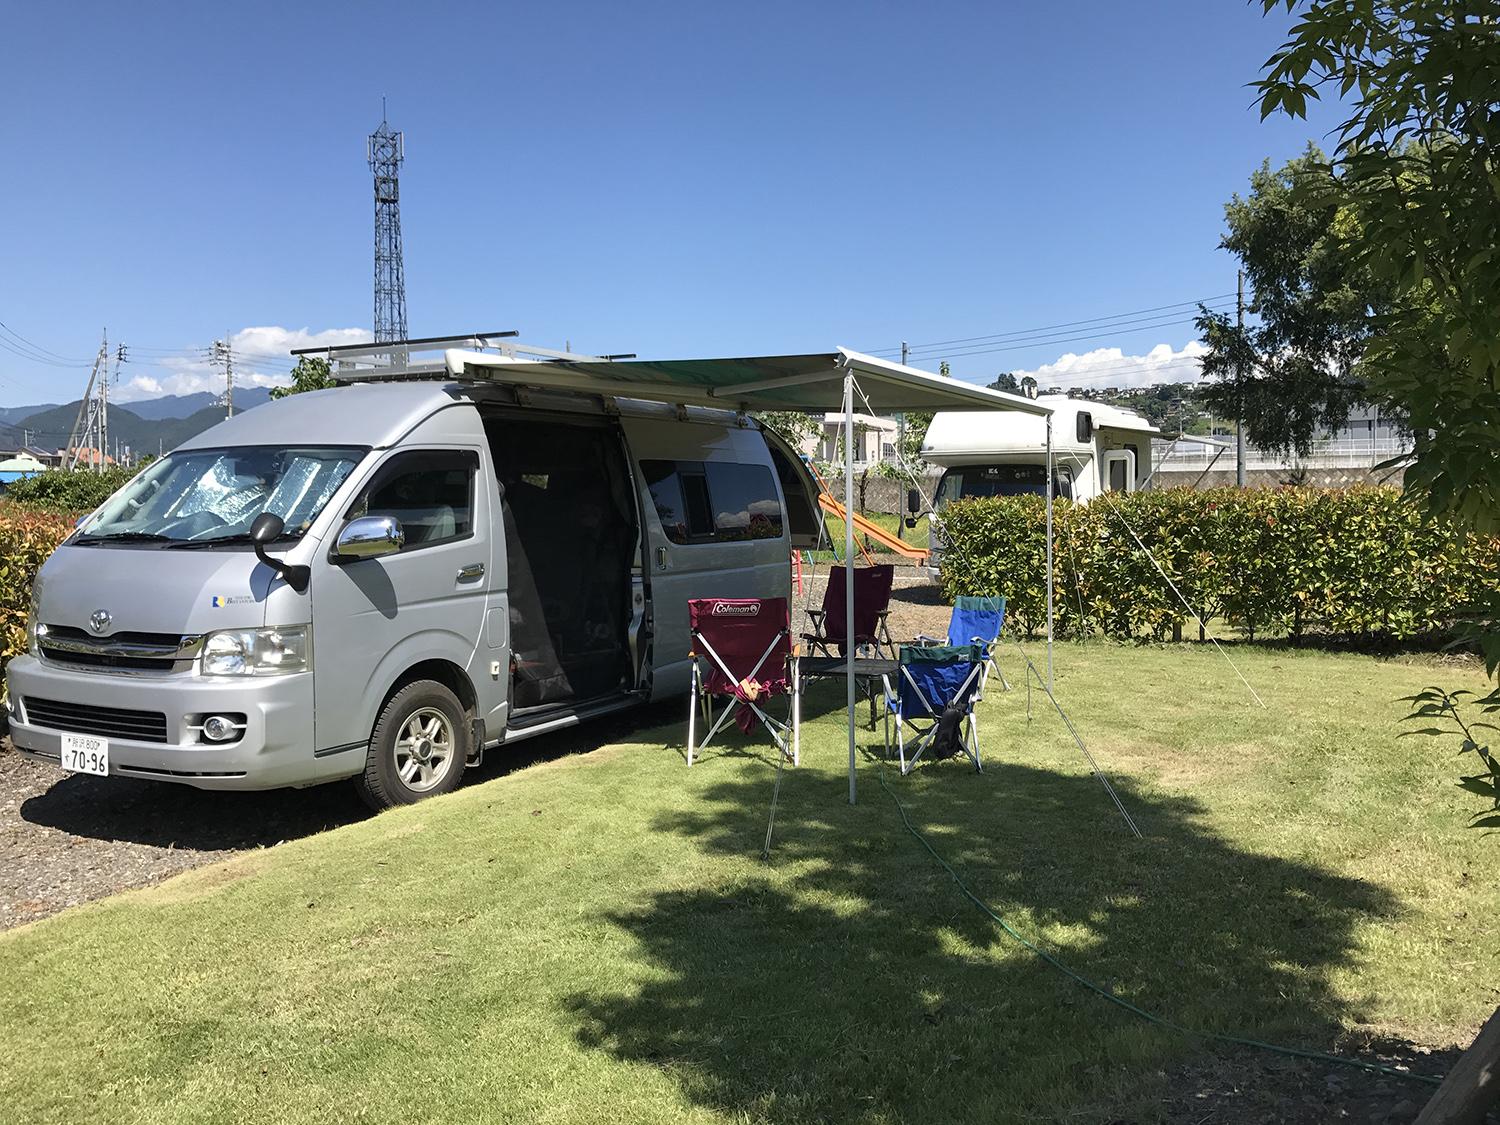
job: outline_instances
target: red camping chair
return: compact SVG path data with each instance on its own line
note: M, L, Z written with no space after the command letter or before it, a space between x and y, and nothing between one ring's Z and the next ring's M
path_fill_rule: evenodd
M868 645L894 658L895 650L886 622L893 581L894 567L887 563L854 569L854 646ZM831 567L820 610L807 610L816 632L802 634L811 651L821 651L824 655L832 656L831 647L837 647L839 655L843 655L847 649L846 628L847 606L845 569L842 564Z
M687 754L688 766L692 765L695 749L706 746L733 713L743 733L750 733L758 720L766 729L782 754L796 766L800 760L800 697L797 655L792 645L787 598L733 599L718 598L689 600L692 672ZM775 695L790 695L790 718L785 722L767 714L762 705ZM700 708L708 731L695 746L696 722ZM733 697L715 720L712 697Z

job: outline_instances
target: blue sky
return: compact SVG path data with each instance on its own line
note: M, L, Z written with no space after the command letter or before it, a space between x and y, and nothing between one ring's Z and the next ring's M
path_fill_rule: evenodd
M518 328L527 342L647 356L752 354L854 347L869 351L1010 332L1012 339L918 349L923 367L951 354L955 374L985 382L1002 370L1034 370L1099 348L1172 360L1193 335L1182 308L1120 326L1102 322L1032 335L1026 331L1231 293L1235 263L1218 249L1223 203L1265 156L1280 162L1332 127L1333 110L1315 108L1311 122L1258 121L1246 84L1282 38L1289 18L1234 0L1081 3L305 4L10 5L0 43L0 191L0 323L70 361L92 355L102 325L132 356L120 374L122 398L209 384L195 351L229 332L249 369L272 374L293 329L358 337L371 326L372 200L364 137L379 123L382 94L407 143L401 202L411 334ZM8 336L0 353L0 405L77 398L88 370L33 362ZM1095 383L1144 378L1147 368L1108 353L1062 366ZM1153 370L1192 375L1182 360Z

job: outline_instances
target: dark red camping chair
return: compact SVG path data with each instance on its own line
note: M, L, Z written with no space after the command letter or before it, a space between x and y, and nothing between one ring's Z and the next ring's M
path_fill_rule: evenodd
M896 649L886 626L895 567L886 563L854 569L854 646L872 646L879 652L894 658ZM848 647L846 636L847 612L845 568L842 564L831 567L820 610L808 610L815 632L802 634L811 651L820 651L831 657L834 646L842 656Z
M787 599L714 599L689 600L692 671L687 757L690 766L696 749L706 746L732 714L745 734L754 730L757 721L765 727L781 753L795 765L800 761L800 694L796 652L792 643ZM762 706L770 697L790 695L788 720L768 716ZM708 732L695 745L696 723L700 709ZM724 710L714 719L712 697L729 697Z

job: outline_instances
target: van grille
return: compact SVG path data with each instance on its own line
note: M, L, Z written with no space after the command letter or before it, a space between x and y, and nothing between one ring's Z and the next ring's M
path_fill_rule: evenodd
M184 671L191 667L201 645L202 636L133 632L122 632L106 637L95 637L76 627L49 624L38 632L38 646L43 657L54 662L85 666L105 670Z
M165 713L101 707L28 697L22 699L26 721L31 724L66 732L94 735L146 742L167 743L167 721Z

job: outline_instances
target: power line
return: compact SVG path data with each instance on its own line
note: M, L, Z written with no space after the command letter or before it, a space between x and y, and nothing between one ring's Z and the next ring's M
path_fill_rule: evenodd
M31 349L55 360L79 366L88 366L92 363L91 359L62 355L35 343L8 326L4 322L0 322L0 328L15 340Z
M977 348L936 353L921 358L928 360L962 358L1032 349L1042 346L1062 347L1084 341L1118 337L1122 332L1112 330L1101 332L1022 344ZM1131 332L1144 331L1182 326L1194 323L1190 320L1162 321L1130 329Z
M88 363L78 364L66 363L50 359L31 353L13 345L6 339L0 337L0 349L30 362L61 369L85 369L92 366Z
M919 358L951 358L956 356L986 354L1001 351L1053 345L1065 345L1071 342L1128 334L1194 323L1196 318L1184 317L1177 313L1101 326L1099 330L1082 334L1069 334L1061 332L1039 334L984 344L969 345L964 347L944 349L932 348Z
M909 351L914 352L958 344L1006 340L1015 337L1043 333L1051 333L1055 330L1138 317L1150 318L1148 314L1158 314L1169 310L1202 304L1209 305L1232 298L1236 295L1232 292L1116 314L977 336L909 345ZM896 348L885 348L869 352L872 355L895 354L908 347L904 345Z

